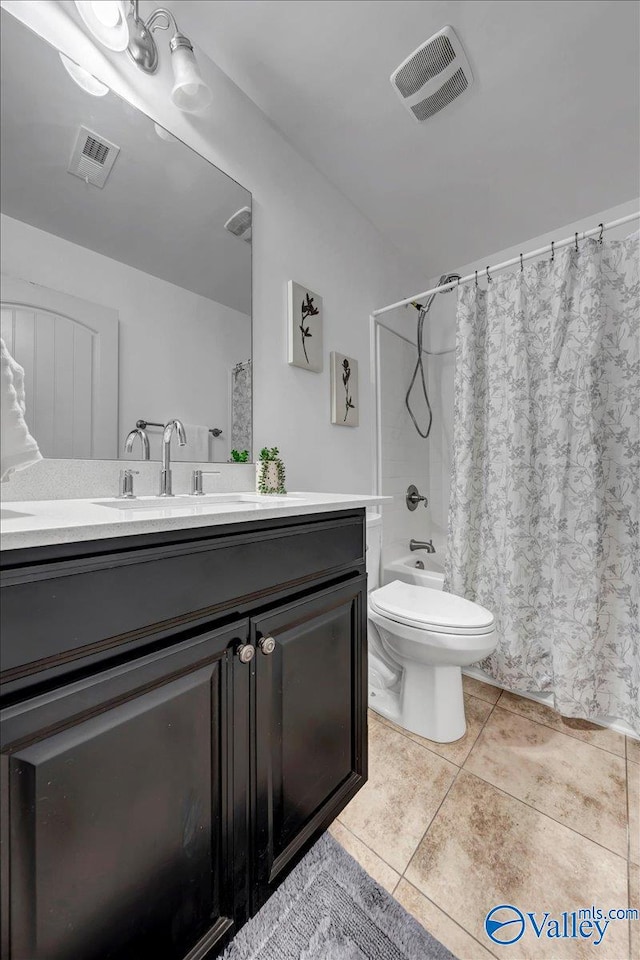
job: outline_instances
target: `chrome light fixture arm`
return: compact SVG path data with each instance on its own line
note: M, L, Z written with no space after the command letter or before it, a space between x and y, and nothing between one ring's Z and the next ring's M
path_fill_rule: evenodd
M153 34L157 30L172 30L172 38L169 44L172 50L177 46L187 46L192 49L190 41L180 33L175 17L171 11L163 7L156 8L145 22L139 15L139 0L130 0L130 8L127 18L129 29L129 44L127 49L130 57L143 71L149 74L155 73L159 64L158 49Z

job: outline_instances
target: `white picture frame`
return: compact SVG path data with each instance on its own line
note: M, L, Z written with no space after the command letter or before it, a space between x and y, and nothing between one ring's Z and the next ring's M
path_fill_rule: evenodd
M294 281L288 281L288 364L317 373L323 371L323 319L322 298L307 287Z
M359 427L358 365L357 360L332 350L330 357L331 387L331 424L350 427Z

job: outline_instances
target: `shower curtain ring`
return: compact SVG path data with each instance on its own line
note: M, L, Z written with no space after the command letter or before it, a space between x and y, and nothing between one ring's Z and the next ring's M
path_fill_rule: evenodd
M478 286L478 272L476 269L475 274L475 283L476 289Z
M521 252L520 254L520 262L521 274L523 271L523 256Z
M599 236L598 241L601 245L603 242L603 240L604 224L602 223L599 224L600 229L600 233Z
M555 253L554 248L554 241L551 241L551 262L554 262Z
M575 250L577 254L578 252L578 232L575 232Z
M489 271L489 266L488 264L486 268L486 272L487 282L490 283L491 283L491 279Z

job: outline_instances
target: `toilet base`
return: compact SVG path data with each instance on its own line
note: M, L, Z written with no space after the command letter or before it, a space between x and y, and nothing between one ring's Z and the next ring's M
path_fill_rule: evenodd
M446 743L456 741L465 735L466 731L461 667L453 665L437 665L423 664L413 661L408 669L403 670L399 707L400 725L410 731L435 742Z
M460 739L466 732L461 668L456 666L444 666L424 665L413 662L409 670L403 670L399 692L393 689L369 689L369 705L372 710L407 730L434 742L447 743Z

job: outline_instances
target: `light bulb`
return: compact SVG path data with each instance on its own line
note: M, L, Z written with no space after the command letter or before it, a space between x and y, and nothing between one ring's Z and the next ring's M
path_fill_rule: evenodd
M105 95L110 92L109 87L101 82L86 70L65 56L61 52L59 55L65 69L74 82L86 92L94 96L100 97Z
M101 24L111 28L116 27L122 18L119 4L113 0L91 0L91 5L92 11Z
M179 33L170 43L171 57L174 80L171 96L174 103L180 110L189 113L195 113L201 111L211 102L212 96L211 90L203 80L190 42Z
M176 142L177 138L172 134L160 125L154 122L154 128L156 133L159 138L167 142Z
M119 52L126 50L129 42L129 30L122 0L75 0L75 5L83 21L93 36L97 40L108 49Z

